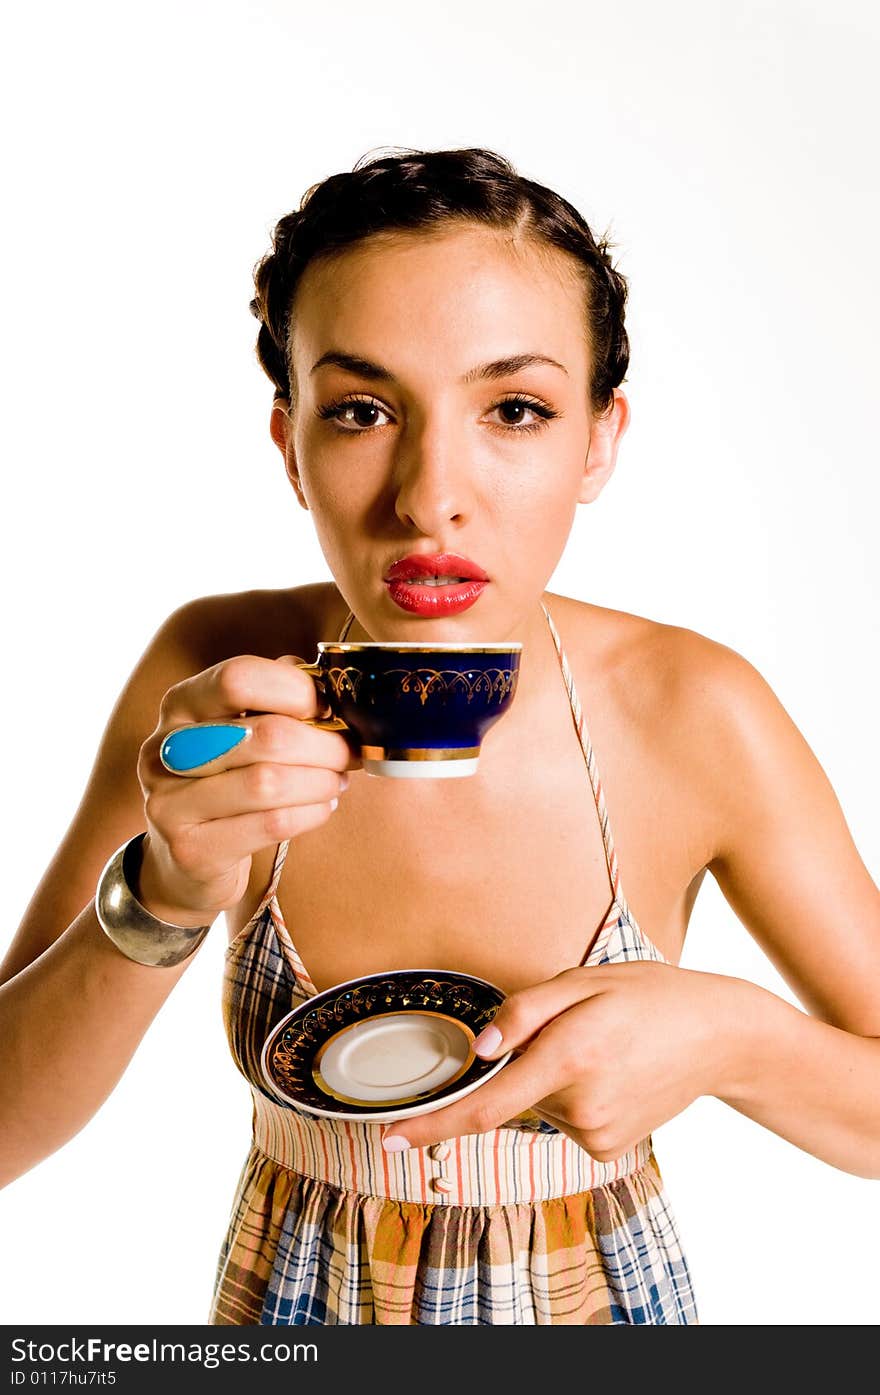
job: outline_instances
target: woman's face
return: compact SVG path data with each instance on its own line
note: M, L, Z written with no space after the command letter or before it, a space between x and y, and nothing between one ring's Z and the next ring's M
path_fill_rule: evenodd
M583 286L573 263L562 252L464 223L441 232L382 235L307 269L296 296L290 352L295 403L274 410L272 430L301 503L312 512L322 551L344 598L368 634L382 640L459 641L514 638L525 617L531 617L566 544L577 503L594 499L610 474L629 411L621 393L608 417L591 417ZM389 577L393 565L415 557L414 575Z

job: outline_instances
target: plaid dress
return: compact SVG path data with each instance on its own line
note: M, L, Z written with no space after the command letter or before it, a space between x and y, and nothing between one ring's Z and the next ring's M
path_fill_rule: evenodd
M231 1051L253 1092L253 1134L219 1259L209 1322L242 1325L398 1325L691 1324L698 1322L689 1271L648 1137L614 1163L599 1162L537 1115L521 1115L496 1130L390 1155L381 1148L382 1124L320 1119L276 1099L260 1073L260 1052L269 1032L286 1013L316 992L285 925L276 894L288 844L281 844L262 906L226 952L223 1010ZM602 828L612 895L610 909L584 961L586 965L665 958L640 930L623 897L602 786L568 662L550 613L543 607L558 653Z

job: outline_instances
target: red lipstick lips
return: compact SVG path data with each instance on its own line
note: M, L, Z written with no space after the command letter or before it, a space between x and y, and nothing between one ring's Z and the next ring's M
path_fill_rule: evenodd
M455 553L434 554L411 554L395 563L389 570L384 578L390 597L399 608L412 614L424 617L444 617L460 613L474 604L489 581L489 577L476 563Z

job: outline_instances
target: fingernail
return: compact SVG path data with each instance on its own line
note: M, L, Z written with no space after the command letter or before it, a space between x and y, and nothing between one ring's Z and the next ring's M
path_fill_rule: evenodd
M349 787L350 779L347 774L343 773L340 779L340 790L343 792Z
M408 1140L401 1136L395 1135L391 1135L382 1137L382 1146L385 1151L393 1153L401 1152L410 1148L410 1144Z
M490 1023L475 1039L473 1045L474 1052L479 1055L491 1055L501 1043L502 1039L501 1031L494 1025Z
M233 724L205 723L174 731L166 738L160 749L160 758L163 764L173 772L185 772L202 766L230 751L249 735L250 728Z
M337 796L337 798L333 798L330 802L330 807L331 811L335 811L338 806L339 801Z

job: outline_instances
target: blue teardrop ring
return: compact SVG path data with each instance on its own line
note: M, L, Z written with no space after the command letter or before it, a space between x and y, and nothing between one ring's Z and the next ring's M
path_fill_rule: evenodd
M215 761L233 749L250 735L250 727L225 723L203 723L177 729L169 734L162 743L159 754L162 765L171 773L178 775L193 775L199 773L203 767Z

